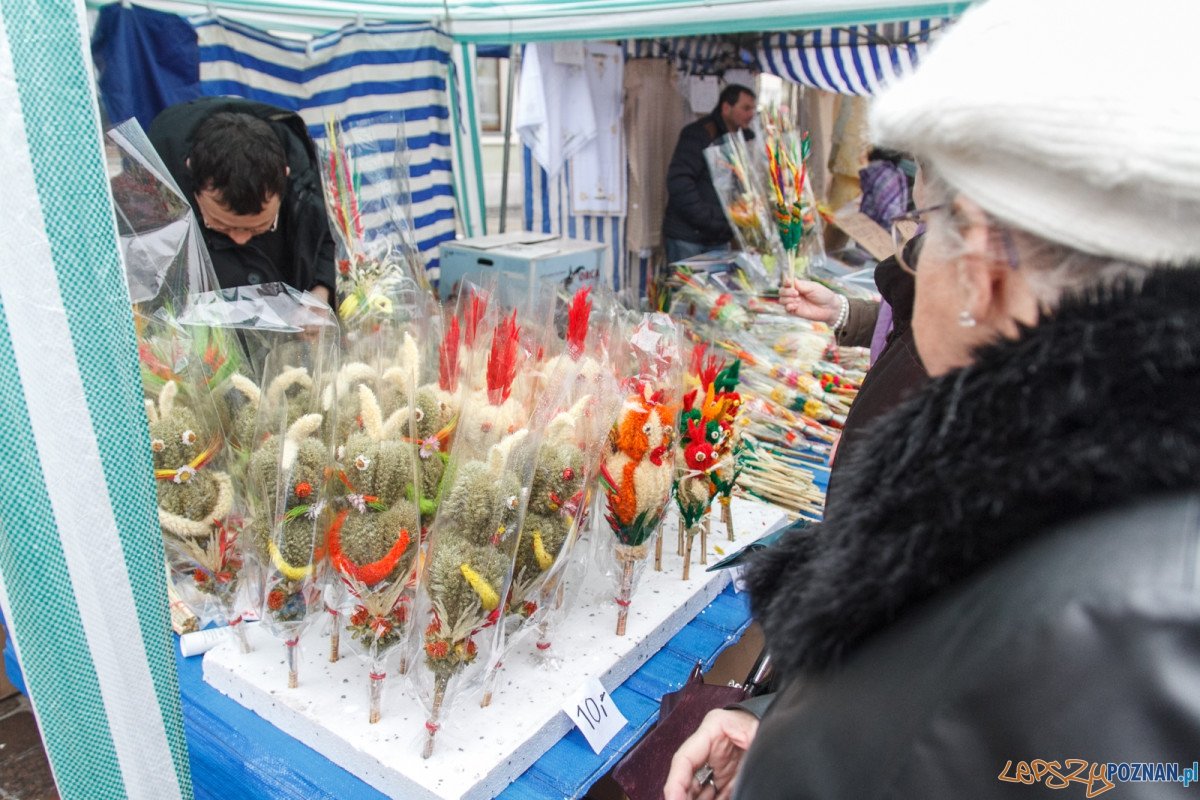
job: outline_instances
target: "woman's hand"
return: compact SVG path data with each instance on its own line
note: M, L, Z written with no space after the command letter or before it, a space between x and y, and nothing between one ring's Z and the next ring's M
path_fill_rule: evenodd
M695 733L687 739L672 758L670 771L664 789L664 800L693 800L697 798L724 800L730 796L742 759L757 731L759 720L749 712L738 710L715 710L708 713ZM712 769L712 780L701 786L694 778L697 771L706 765Z
M779 296L784 309L790 314L812 320L832 324L838 317L841 311L841 301L836 293L821 284L805 280L794 280L791 286L781 287Z

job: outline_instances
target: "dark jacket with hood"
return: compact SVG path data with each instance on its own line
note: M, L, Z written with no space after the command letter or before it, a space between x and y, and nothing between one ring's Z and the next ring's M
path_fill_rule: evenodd
M1084 796L1103 791L1110 762L1164 762L1192 766L1200 739L1200 412L1200 270L1159 270L1139 290L1125 287L1066 300L1036 327L978 351L974 364L938 378L878 422L844 468L844 498L825 523L789 536L753 563L748 573L753 609L785 679L741 768L736 798L989 798ZM1125 783L1112 796L1147 798L1191 797L1181 783ZM1013 779L1035 775L1037 785L1013 786Z
M220 286L225 287L282 282L301 290L308 290L319 284L329 287L332 300L336 283L334 267L335 250L325 210L316 150L301 118L294 113L277 107L232 97L205 97L165 109L155 119L148 133L149 138L196 213ZM195 189L186 162L197 127L212 114L224 111L246 113L267 121L277 134L287 156L290 172L276 231L255 236L245 245L239 246L226 236L206 228L195 198Z
M733 232L728 223L714 187L703 151L716 140L728 132L718 109L683 128L681 132L668 169L668 200L662 228L664 237L699 244L717 246L728 245L733 238ZM747 129L742 132L748 140L754 137L753 131Z

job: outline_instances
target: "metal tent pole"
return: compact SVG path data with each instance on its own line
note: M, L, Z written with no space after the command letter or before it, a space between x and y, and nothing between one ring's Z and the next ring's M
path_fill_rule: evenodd
M499 232L503 234L506 230L508 204L507 203L510 157L510 139L512 131L513 102L515 90L516 77L520 68L521 52L520 46L515 44L510 47L510 54L507 80L503 148L500 206Z

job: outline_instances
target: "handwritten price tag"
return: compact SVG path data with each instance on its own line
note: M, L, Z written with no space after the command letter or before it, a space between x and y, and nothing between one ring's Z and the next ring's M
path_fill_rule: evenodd
M594 752L598 754L626 724L627 720L620 712L612 698L597 678L592 678L587 681L567 699L561 708L585 736Z
M731 570L731 580L736 594L745 591L745 567L740 565Z

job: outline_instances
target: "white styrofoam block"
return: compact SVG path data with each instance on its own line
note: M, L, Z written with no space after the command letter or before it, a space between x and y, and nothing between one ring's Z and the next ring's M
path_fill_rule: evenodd
M615 636L616 607L612 600L613 585L593 564L575 603L552 643L561 668L552 669L536 657L531 637L519 643L507 657L491 706L481 709L477 697L467 697L444 713L433 757L421 759L426 714L401 678L387 680L380 723L367 725L368 681L366 665L343 646L343 656L337 663L328 662L328 641L311 625L301 644L300 688L287 690L285 646L261 625L247 629L255 652L242 655L230 640L204 655L204 681L391 797L473 799L494 797L573 727L560 707L564 697L589 677L597 677L610 691L622 683L718 595L730 579L726 571L707 573L699 563L699 537L695 540L690 580L681 581L682 558L675 554L677 519L669 515L663 526L665 541L662 572L654 572L651 553L629 610L626 636ZM708 544L710 563L719 558L714 546L728 554L767 533L783 516L777 509L754 501L733 499L736 542L729 542L716 505Z

